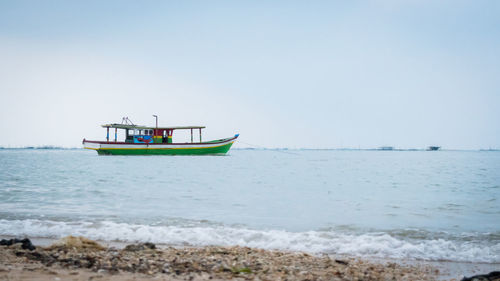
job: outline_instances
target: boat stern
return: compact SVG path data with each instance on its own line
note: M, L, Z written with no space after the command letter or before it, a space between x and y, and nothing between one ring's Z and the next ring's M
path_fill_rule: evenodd
M84 149L98 150L101 147L99 143L86 141L87 140L83 139L82 144Z

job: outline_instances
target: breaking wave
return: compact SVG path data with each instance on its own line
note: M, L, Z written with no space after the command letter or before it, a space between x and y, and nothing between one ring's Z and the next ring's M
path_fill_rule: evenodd
M299 251L314 253L341 254L367 257L421 260L500 263L500 242L497 238L498 234L490 234L496 237L492 240L481 237L477 239L470 239L471 234L466 234L462 240L457 236L453 239L449 239L430 236L418 239L394 233L375 232L359 234L350 234L342 233L332 230L297 232L293 232L281 230L258 230L241 227L232 227L217 225L197 226L189 227L174 225L160 225L156 226L135 224L120 223L108 221L96 222L67 222L35 219L13 220L0 219L0 235L37 237L58 238L70 235L83 236L96 240L130 242L149 242L172 245L184 245L199 246L214 245L229 246L236 245L268 249Z

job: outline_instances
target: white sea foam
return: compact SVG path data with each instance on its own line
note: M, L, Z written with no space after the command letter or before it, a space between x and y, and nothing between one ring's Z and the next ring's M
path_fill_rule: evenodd
M401 238L397 238L386 233L346 234L333 231L319 231L293 232L278 230L259 230L222 226L185 227L173 226L155 226L120 223L105 221L96 223L92 222L65 222L36 220L32 219L20 220L2 220L0 222L0 235L58 238L69 235L76 235L98 240L132 242L150 242L174 245L191 245L195 246L214 245L230 246L235 245L254 247L266 249L274 249L320 253L344 254L369 257L419 259L420 260L444 260L468 262L479 262L496 263L500 262L500 243L476 243L468 241L437 239L406 240Z

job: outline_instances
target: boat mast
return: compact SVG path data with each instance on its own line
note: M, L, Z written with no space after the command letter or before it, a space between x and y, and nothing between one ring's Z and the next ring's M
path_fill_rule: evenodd
M158 128L158 116L156 115L151 115L156 118L156 128Z

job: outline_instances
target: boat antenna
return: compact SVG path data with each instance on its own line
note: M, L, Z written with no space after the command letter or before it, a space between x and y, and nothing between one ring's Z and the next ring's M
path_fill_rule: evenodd
M158 116L156 115L151 115L156 118L156 128L158 128Z
M121 124L129 124L130 122L130 125L136 125L127 117L123 117L122 120Z

